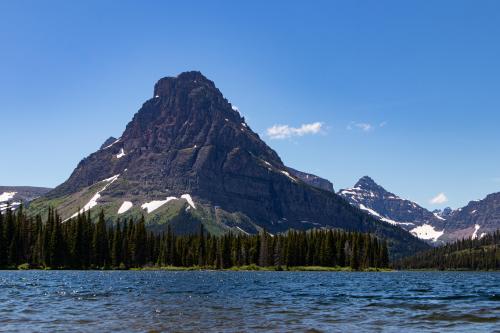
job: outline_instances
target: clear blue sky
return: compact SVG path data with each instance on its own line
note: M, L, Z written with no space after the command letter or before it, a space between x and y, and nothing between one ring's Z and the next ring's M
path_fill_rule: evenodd
M230 101L237 105L251 127L276 149L286 164L330 179L337 189L352 186L362 175L369 175L389 190L432 209L447 206L458 207L500 189L500 2L495 1L328 1L308 2L248 1L244 5L230 1L185 1L181 4L167 1L0 1L0 140L1 144L0 185L56 186L67 178L80 160L97 149L108 136L119 136L144 101L152 96L153 86L157 79L188 70L199 70L212 79ZM265 132L274 125L288 125L289 138L271 139ZM320 133L306 133L291 129L317 122L322 122ZM443 192L449 201L431 206L429 200Z

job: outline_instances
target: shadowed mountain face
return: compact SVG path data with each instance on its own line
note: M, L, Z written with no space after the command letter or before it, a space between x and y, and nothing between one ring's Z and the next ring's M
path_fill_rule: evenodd
M500 228L500 193L492 194L481 200L470 202L467 206L454 211L448 208L442 211L431 212L412 201L403 199L388 191L376 183L369 177L365 176L358 181L353 188L342 190L338 193L354 206L366 211L380 220L401 227L422 239L438 244L445 242L451 242L459 239L471 237L480 237L484 233L493 232Z
M128 125L120 138L107 140L101 149L81 161L68 180L49 193L46 198L33 204L35 212L40 212L49 204L57 203L64 218L72 216L81 208L102 207L108 215L123 216L145 214L149 224L153 228L175 221L176 226L182 226L184 220L197 221L204 224L209 231L235 231L253 233L265 227L269 232L282 232L291 228L304 229L330 227L374 233L392 240L394 249L402 253L422 249L425 245L401 229L378 221L350 205L334 193L332 185L316 178L316 187L302 180L305 173L293 172L285 166L276 152L266 145L225 98L212 82L198 72L185 72L176 77L163 78L155 85L153 98L145 102Z

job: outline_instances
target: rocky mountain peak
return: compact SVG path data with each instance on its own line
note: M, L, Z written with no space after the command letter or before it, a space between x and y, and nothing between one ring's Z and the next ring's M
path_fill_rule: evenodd
M175 77L166 77L158 81L155 86L155 97L146 101L127 126L119 140L108 139L101 149L82 160L69 179L50 195L63 195L73 192L102 180L127 171L127 179L148 184L139 186L145 194L153 188L160 193L168 190L190 191L203 190L207 191L213 185L203 173L208 173L213 177L223 175L231 165L234 173L245 163L254 163L279 170L285 170L285 166L276 152L268 146L248 125L240 114L213 84L198 71L182 73Z
M354 187L356 188L360 188L365 190L369 190L379 192L387 192L384 188L377 184L371 177L367 176L364 176L358 180Z
M154 89L154 93L153 97L161 97L174 95L178 92L189 92L196 89L205 89L214 93L218 93L222 98L222 95L215 85L214 82L206 78L201 72L197 71L191 71L187 72L184 72L175 77L165 77L161 79L155 84Z
M380 220L390 224L397 225L422 239L429 240L435 242L442 236L445 222L443 218L436 214L434 214L412 201L404 199L386 190L375 182L371 177L364 176L357 182L353 188L342 190L338 193L351 204L367 212Z
M452 208L451 207L447 207L443 209L437 209L433 211L434 214L441 217L446 219L446 218L450 217L453 213L454 212Z

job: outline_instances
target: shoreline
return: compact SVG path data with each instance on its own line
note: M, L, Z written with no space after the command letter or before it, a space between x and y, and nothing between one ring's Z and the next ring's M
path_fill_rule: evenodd
M3 271L98 271L117 272L136 271L134 272L145 271L186 272L190 271L207 272L266 272L334 272L363 273L371 272L375 273L404 272L455 272L459 273L486 272L500 272L500 270L477 270L457 269L451 270L427 269L406 269L374 268L354 270L349 267L335 267L313 266L309 267L305 266L301 266L278 269L274 267L249 267L245 266L222 269L216 269L212 267L191 267L168 266L164 267L149 267L122 269L106 268L107 269L100 268L88 269L66 268L59 269L57 268L45 268L41 267L33 268L17 268L13 267L0 269L0 273Z
M210 266L193 266L189 267L177 266L165 266L161 267L155 266L149 266L138 268L130 268L126 269L114 268L92 268L90 269L66 268L34 267L28 267L24 265L19 265L18 267L2 268L0 271L70 271L152 271L171 271L175 272L186 271L205 271L210 272L214 271L239 272L395 272L396 270L389 268L370 268L355 270L349 267L306 266L282 267L262 267L253 265L243 266L236 266L224 269L220 269Z

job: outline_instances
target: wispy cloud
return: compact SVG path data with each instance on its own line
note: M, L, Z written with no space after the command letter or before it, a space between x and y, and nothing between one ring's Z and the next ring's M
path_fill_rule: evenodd
M491 180L493 180L493 182L498 183L500 183L500 177L495 177Z
M359 129L365 132L368 132L373 130L373 125L372 125L368 123L359 123L351 122L347 127L348 130Z
M387 121L384 121L378 124L379 125L374 125L370 123L366 122L357 122L351 121L347 126L347 130L356 130L354 129L360 130L364 132L370 132L374 130L378 127L379 128L385 127L387 125Z
M303 124L299 127L292 127L288 125L275 125L267 129L267 135L272 139L285 139L298 136L311 135L317 134L322 132L323 124L324 123L318 122L307 124Z
M448 201L448 199L444 193L439 193L428 202L433 205L442 204Z

